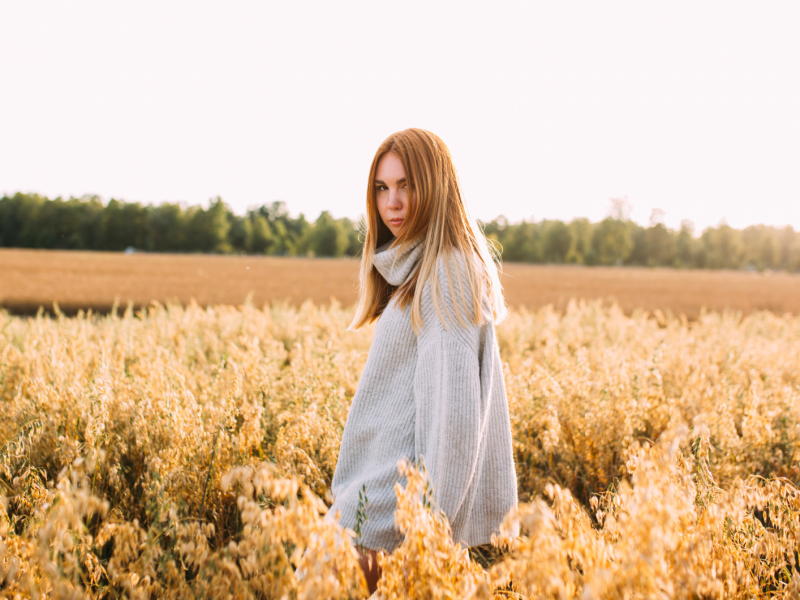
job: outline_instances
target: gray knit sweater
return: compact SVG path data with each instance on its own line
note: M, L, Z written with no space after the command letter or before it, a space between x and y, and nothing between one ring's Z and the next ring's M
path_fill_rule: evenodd
M423 326L418 336L411 327L411 308L400 309L392 299L376 324L373 341L346 423L332 486L335 501L325 518L333 518L339 510L343 527L355 528L360 489L365 485L369 502L360 542L367 548L391 551L403 540L393 523L396 505L395 482L401 481L397 468L398 460L424 461L434 489L436 506L444 511L451 525L454 540L469 547L490 542L505 514L517 504L517 488L508 409L501 363L487 297L482 300L490 318L481 326L474 325L462 311L465 328L454 318L448 320L449 330L445 330L432 302L430 282L424 284L421 306ZM401 253L387 244L376 250L373 265L391 285L402 285L420 260L425 242L418 242ZM437 267L444 300L443 313L456 314L442 259ZM455 256L464 281L466 267L463 257ZM452 271L454 290L460 296L454 263ZM466 307L472 315L472 302Z

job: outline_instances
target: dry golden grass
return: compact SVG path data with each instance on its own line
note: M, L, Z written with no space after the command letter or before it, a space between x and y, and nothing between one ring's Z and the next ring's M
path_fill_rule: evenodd
M242 307L155 306L142 313L55 319L0 316L0 595L16 598L322 598L365 596L350 534L322 520L345 419L371 342L372 329L348 334L349 308L303 306ZM627 316L616 306L572 303L560 314L551 309L514 311L498 329L511 415L521 505L517 515L524 534L516 540L496 539L511 546L483 566L448 538L448 525L427 502L425 476L406 465L407 487L398 489L397 525L407 536L396 552L378 557L384 571L379 590L390 598L796 598L800 593L799 559L800 515L800 316L704 314L693 322L636 311ZM335 536L347 539L337 550Z
M18 314L34 314L39 306L51 307L54 300L67 315L90 308L97 312L107 312L118 298L121 307L132 301L137 308L155 301L186 304L193 299L202 306L221 304L241 304L250 293L253 304L259 306L266 302L287 300L296 306L308 299L322 305L335 298L346 307L356 301L358 261L351 259L318 259L190 255L123 254L117 253L17 250L0 250L0 305ZM571 298L614 300L628 313L637 308L666 311L696 319L703 307L713 310L732 309L748 313L754 310L800 313L800 276L780 273L766 274L725 271L686 271L666 269L544 266L507 264L502 282L510 306L534 309L550 304L562 312Z

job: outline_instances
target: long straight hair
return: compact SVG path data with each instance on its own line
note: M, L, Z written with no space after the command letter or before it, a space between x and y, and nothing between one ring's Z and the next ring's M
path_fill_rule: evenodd
M507 314L495 260L496 253L466 209L450 151L439 137L429 131L413 128L392 134L378 148L370 168L366 200L367 212L366 232L359 277L360 290L356 313L348 329L357 329L376 320L394 295L400 308L412 307L411 322L416 334L422 328L421 301L424 284L430 280L434 306L444 328L450 329L440 307L445 301L439 285L439 256L443 257L451 298L456 299L453 272L460 292L460 303L455 304L456 319L462 326L466 326L462 313L473 323L479 325L487 319L482 310L482 295L486 292L494 321L498 324ZM379 161L388 151L396 154L401 161L409 186L409 204L405 227L391 247L400 246L400 252L419 239L424 245L423 255L417 267L401 286L395 287L388 283L372 264L376 249L392 239L392 233L383 222L377 209L375 178ZM461 268L452 269L457 253L466 264L466 281L462 281ZM468 311L467 295L471 300L474 311Z

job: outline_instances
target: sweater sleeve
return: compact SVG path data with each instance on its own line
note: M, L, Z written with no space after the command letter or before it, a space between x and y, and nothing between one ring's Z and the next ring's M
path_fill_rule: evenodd
M423 459L433 486L436 506L443 510L452 523L461 508L476 471L481 430L481 388L479 360L476 347L469 343L471 335L465 338L464 333L478 335L476 327L458 333L441 329L435 332L419 350L414 380L414 392L416 409L415 442L418 459Z

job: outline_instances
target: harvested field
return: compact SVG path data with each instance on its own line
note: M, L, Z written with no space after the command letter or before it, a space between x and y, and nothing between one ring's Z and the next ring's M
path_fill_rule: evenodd
M148 254L125 255L120 253L19 250L0 250L0 305L17 314L34 314L40 306L51 307L54 300L67 315L84 308L106 313L116 300L123 306L130 302L140 307L154 301L187 304L193 299L202 306L221 304L241 305L250 293L254 305L285 300L295 306L308 299L323 305L335 297L344 307L353 304L356 300L358 261L353 259L321 259L239 256ZM746 312L765 309L777 313L800 313L800 275L722 271L528 265L506 263L503 281L509 306L534 309L550 304L562 311L572 298L615 300L627 314L637 308L653 311L658 309L695 320L703 307L714 310L731 309Z
M40 305L50 307L55 300L66 314L90 308L97 312L107 312L117 299L122 306L132 301L137 307L154 301L187 304L193 299L202 306L221 304L241 305L251 292L254 305L285 299L295 306L308 299L318 303L329 303L332 297L347 305L354 303L357 291L357 261L350 259L320 259L210 255L144 254L127 255L120 253L57 251L1 250L0 255L0 303L14 313L35 313Z
M800 275L783 273L751 273L738 271L684 270L663 268L551 266L516 264L506 264L502 281L510 307L524 306L533 309L550 304L562 311L572 298L615 300L627 314L640 307L651 312L658 309L678 316L682 314L693 320L697 318L703 308L719 311L727 309L749 313L760 310L768 310L777 314L800 313Z

